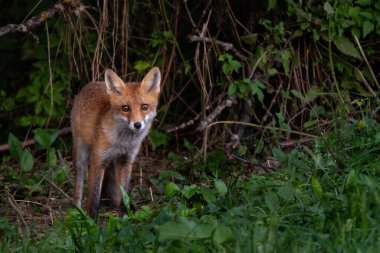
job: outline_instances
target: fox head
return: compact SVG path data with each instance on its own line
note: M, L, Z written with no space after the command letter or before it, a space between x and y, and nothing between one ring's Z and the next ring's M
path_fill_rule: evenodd
M159 97L161 76L160 71L158 67L153 67L144 78L141 83L124 83L120 77L118 77L116 73L109 69L105 70L105 82L110 100L111 110L113 111L114 117L117 121L126 123L129 129L135 132L139 132L149 127L156 114L156 109Z

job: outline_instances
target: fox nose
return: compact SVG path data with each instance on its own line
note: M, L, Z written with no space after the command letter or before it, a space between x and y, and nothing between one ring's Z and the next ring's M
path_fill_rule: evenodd
M140 129L142 125L140 122L135 122L134 125L135 130L136 129Z

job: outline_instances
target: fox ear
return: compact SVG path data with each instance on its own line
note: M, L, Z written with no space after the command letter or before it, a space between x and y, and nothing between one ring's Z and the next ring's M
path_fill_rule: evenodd
M122 91L125 85L123 81L118 77L116 73L109 69L108 68L105 72L105 81L107 88L107 93L110 94L114 94L121 95L122 93Z
M159 68L157 67L153 67L144 78L141 83L141 87L145 93L148 93L153 92L158 94L160 91L161 74Z

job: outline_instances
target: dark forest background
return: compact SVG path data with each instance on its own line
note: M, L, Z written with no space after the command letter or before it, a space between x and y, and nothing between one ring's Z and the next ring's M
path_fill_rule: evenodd
M89 235L89 241L59 242L63 250L72 247L84 251L100 247L107 249L126 246L119 240L101 244L99 234L118 237L122 232L131 239L128 243L147 243L134 248L143 251L182 250L195 241L190 248L216 250L273 252L293 241L292 250L342 251L363 245L366 236L374 252L379 248L379 215L371 212L380 206L378 162L380 135L379 117L380 95L380 2L374 0L284 1L271 0L141 1L114 0L92 1L82 0L36 1L24 0L0 1L0 150L2 157L0 172L0 193L3 197L1 211L0 230L4 235L3 249L16 250L16 238L23 237L25 246L36 247L32 238L42 238L41 246L53 242L41 232L31 233L29 228L51 226L59 217L68 216L55 233L73 238ZM162 74L162 92L157 117L149 137L144 143L134 177L135 189L131 196L130 221L101 218L102 224L116 223L120 230L105 232L82 213L67 213L72 193L73 177L71 162L70 112L74 96L88 81L103 80L105 68L111 68L127 81L140 80L152 66L160 67ZM250 238L248 244L240 244L238 238ZM261 209L268 216L247 212ZM231 209L243 220L232 219ZM298 237L294 235L299 226L304 228ZM330 243L320 243L330 234ZM291 219L296 212L303 219ZM126 226L132 227L129 232L122 230ZM252 224L245 231L243 224ZM162 202L173 208L167 210ZM34 223L37 216L43 221ZM332 210L340 214L337 219ZM253 205L244 209L247 202ZM310 216L304 214L304 206ZM372 197L363 199L369 193Z

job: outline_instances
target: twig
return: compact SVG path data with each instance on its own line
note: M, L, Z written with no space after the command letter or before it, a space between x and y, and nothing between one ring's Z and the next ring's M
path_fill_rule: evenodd
M246 126L244 125L238 125L238 130L237 128L236 134L231 133L231 137L230 142L226 143L225 146L228 153L232 153L233 150L240 146L240 141L244 134L244 131ZM244 106L242 114L240 116L240 122L250 122L251 118L251 116L249 112L248 107L252 105L246 105L248 106ZM252 100L248 99L247 103L250 103L251 101Z
M354 38L357 45L361 54L361 55L365 62L377 86L377 88L380 88L379 82L378 82L374 73L370 64L369 63L365 54L358 39L356 35L354 35Z
M197 129L197 131L203 131L226 107L231 107L232 105L232 104L236 103L236 98L234 95L227 98L227 99L223 101L216 107L214 111L211 112L206 118L206 119L201 122L200 123Z
M16 202L12 195L7 191L8 195L8 200L10 204L17 213L21 219L25 227L28 228L28 226L24 218L22 213L18 207ZM20 232L21 237L23 236L22 232L21 234Z
M218 40L213 39L206 37L201 37L194 35L189 35L188 38L190 42L200 42L215 43L220 46L226 51L232 51L235 56L241 60L245 62L249 61L248 60L248 58L240 53L234 46L232 43L223 42Z
M277 101L276 100L279 94L283 89L282 90L283 86L282 80L280 83L280 86L277 88L276 93L272 100L271 101L271 102L263 118L262 122L261 120L262 124L264 124L269 116L269 115L273 117L273 115L271 111L272 107L274 106Z
M254 166L263 168L266 172L272 172L270 171L275 169L275 168L257 163L244 159L233 154L229 154L231 157L237 160L250 166Z
M62 193L64 197L70 201L71 204L73 202L72 198L68 195L59 187L53 182L47 178L44 179L46 180L55 188L60 192Z
M29 146L34 145L36 141L33 139L28 139L22 143L22 146L23 148ZM66 127L62 129L61 128L58 132L58 135L63 135L71 132L71 127ZM9 145L7 144L3 144L1 145L0 146L0 152L8 151L9 149Z
M196 29L197 31L201 23L207 14L208 11L213 1L214 0L209 0L211 1L208 1L206 6L205 7L202 12L202 16L199 18L198 23L196 26Z
M168 133L175 132L173 131L178 131L178 130L186 128L192 125L200 118L202 114L197 114L193 119L189 120L186 122L184 122L179 125L174 127L167 130L165 131ZM206 111L208 111L211 107L211 105L209 105L206 107Z
M374 98L376 99L379 104L380 104L380 100L376 94L367 81L361 71L357 68L355 68L355 69L360 76L362 80L366 87Z
M183 1L185 8L186 11L190 21L194 29L196 28L196 25L191 15L191 13L189 9L187 4L187 0L185 0Z
M318 137L316 136L311 134L300 132L301 131L289 130L285 129L276 127L264 126L252 123L243 122L235 121L218 121L211 123L206 127L206 131L204 132L203 145L203 156L206 161L207 153L208 131L213 126L219 124L239 124L260 129L275 130L275 131L284 132L290 134L296 134L302 136L306 136L314 139Z
M40 14L31 18L25 22L20 24L10 24L0 27L0 37L5 35L9 33L19 32L24 33L31 33L31 30L43 24L43 23L59 14L63 13L65 9L69 10L77 15L82 11L82 7L79 0L61 0L63 1L58 1L50 8L46 11L41 12ZM38 40L38 37L32 34L34 38Z
M182 129L186 128L192 125L200 118L201 114L196 115L193 119L192 119L177 126L169 129L165 131L168 133L169 133Z

